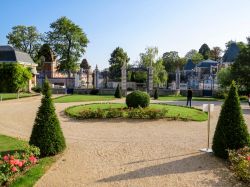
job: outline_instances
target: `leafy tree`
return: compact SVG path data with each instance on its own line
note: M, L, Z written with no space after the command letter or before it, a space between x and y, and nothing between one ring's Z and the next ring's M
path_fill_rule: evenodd
M42 158L43 157L48 156L55 155L63 151L66 147L65 141L62 130L61 131L60 123L55 112L55 108L53 102L51 98L51 89L48 80L46 79L43 85L43 91L42 89L43 96L35 121L29 143L30 145L34 145L40 148Z
M14 93L19 92L26 87L27 87L28 83L28 82L32 77L32 75L28 68L21 66L23 65L12 63L3 63L1 64L0 65L0 92Z
M204 43L201 47L200 46L199 52L203 57L206 61L210 56L210 49L208 45Z
M120 85L118 83L115 93L114 97L115 95L115 98L122 98L122 93Z
M50 24L50 28L53 30L46 33L46 42L51 46L53 50L59 58L60 63L58 67L59 71L67 72L68 76L69 78L71 74L71 73L75 71L77 68L77 61L78 63L80 57L85 53L85 48L86 48L89 41L88 40L86 35L81 28L66 17L61 17L54 22Z
M222 49L219 47L213 47L213 48L210 52L210 58L215 61L219 61L221 58Z
M250 43L247 44L249 45L247 45L241 49L239 54L235 62L232 66L232 75L234 80L236 80L237 84L238 84L243 88L248 89L246 90L250 91Z
M162 58L158 58L157 60L158 50L158 48L156 47L150 47L146 48L146 53L140 53L140 59L139 66L145 67L147 68L151 66L153 67L153 83L158 85L160 84L164 84L167 80L167 73L163 64L163 62ZM146 82L146 79L145 80Z
M122 80L121 79L121 68L125 62L127 64L129 61L130 60L127 54L122 48L118 47L111 53L111 58L109 60L110 67L109 68L109 73L110 79L118 81Z
M12 31L6 36L8 40L8 44L10 44L14 47L29 54L34 61L38 60L36 58L36 56L38 51L41 45L41 36L37 30L35 26L30 26L18 25L13 27L12 26Z
M204 60L203 56L199 53L197 53L193 55L191 60L196 64L197 64L203 60Z
M229 68L222 68L217 74L218 83L219 83L222 88L226 88L226 87L230 86L231 83L233 79L232 78L231 67L227 67Z
M87 75L87 89L89 86L89 72L91 67L86 59L83 59L80 65L80 66L83 70L83 73L84 71Z
M192 49L186 53L185 58L188 59L192 59L193 55L194 55L199 52L196 51L198 50Z
M187 60L190 59L196 64L197 64L201 61L204 60L203 56L194 49L190 50L185 56L185 57Z
M250 145L250 139L246 123L245 123L240 105L240 102L236 86L234 81L233 81L230 88L228 96L225 100L224 104L223 104L217 125L214 136L212 149L213 149L215 155L224 159L228 158L228 149L238 149Z
M165 69L168 73L171 72L175 72L176 70L177 65L180 59L179 54L178 56L178 52L174 51L169 51L171 52L165 52L162 57L164 65L165 65Z

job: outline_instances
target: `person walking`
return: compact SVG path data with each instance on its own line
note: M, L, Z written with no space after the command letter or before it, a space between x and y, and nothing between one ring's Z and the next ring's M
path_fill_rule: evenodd
M192 95L193 93L190 87L187 92L187 102L186 106L188 106L188 103L191 108Z

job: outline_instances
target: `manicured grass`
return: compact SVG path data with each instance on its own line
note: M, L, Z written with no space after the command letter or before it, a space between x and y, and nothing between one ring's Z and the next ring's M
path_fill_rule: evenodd
M17 93L0 93L0 101L2 96L2 100L4 100L17 99ZM29 97L34 96L39 94L24 93L20 93L19 96L19 98Z
M163 108L167 109L168 112L167 112L165 117L171 119L189 120L196 121L203 121L207 120L207 114L199 110L198 109L185 107L172 105L154 104L152 104L148 107L156 109L163 109ZM106 103L104 104L96 104L82 105L70 107L65 110L70 116L75 116L75 117L79 116L81 111L88 109L94 110L101 109L106 110L104 109L113 108L126 108L126 105L124 104L118 104L112 103L114 104Z
M29 187L34 186L34 185L38 179L42 176L55 161L56 159L56 157L48 157L40 159L38 164L32 167L22 175L18 176L10 185L10 187ZM12 153L15 151L21 150L24 149L25 145L27 145L27 142L6 136L2 135L0 135L0 155L3 156L3 154L7 154L8 152Z
M161 96L157 99L163 101L186 101L187 99L187 97L183 96ZM193 97L192 100L195 101L220 101L220 99L213 98L211 97L212 98L208 97Z
M112 96L110 95L80 95L74 94L76 95L68 95L60 97L55 98L54 101L56 103L63 103L74 102L78 102L95 101L107 101L115 99L113 95Z

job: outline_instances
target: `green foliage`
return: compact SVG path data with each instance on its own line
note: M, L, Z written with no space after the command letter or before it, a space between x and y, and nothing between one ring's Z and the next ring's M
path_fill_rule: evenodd
M28 82L32 77L32 75L30 71L26 68L19 64L15 63L4 63L0 64L0 92L11 93L18 92L25 88L28 84Z
M236 80L237 84L238 84L242 87L243 87L249 91L250 91L250 44L249 44L246 46L242 47L238 56L235 62L232 66L232 75L234 80Z
M213 140L213 144L212 148L216 156L220 157L225 159L228 158L228 149L238 149L250 145L250 139L246 124L243 117L238 94L236 86L234 81L233 81L230 88L228 95L222 107L221 111L215 132Z
M130 108L136 108L140 107L144 108L148 106L149 106L150 100L150 98L148 94L144 92L139 91L135 91L131 93L126 96L126 105Z
M205 43L200 47L199 52L201 54L206 61L210 56L210 50L209 46Z
M38 86L36 86L32 88L33 91L37 93L41 93L42 92L42 88Z
M37 30L35 26L28 26L18 25L13 27L12 28L12 32L11 32L6 36L8 40L8 44L10 44L14 47L22 51L27 53L31 56L34 61L36 61L35 55L36 56L41 45L41 36Z
M229 160L231 164L231 167L230 167L235 173L238 178L243 181L250 185L250 149L249 147L245 147L238 150L229 150Z
M218 83L220 84L221 88L225 88L229 87L233 79L232 78L231 67L227 67L229 68L222 68L217 74Z
M59 67L58 65L59 71L64 71L68 73L69 77L71 73L75 71L77 67L77 63L82 55L85 53L85 48L86 48L89 41L88 40L86 35L81 28L66 17L61 17L54 22L50 24L50 28L53 30L46 33L46 42L51 46L53 50L59 58L60 62Z
M158 119L165 118L165 116L167 112L167 110L163 108L164 109L160 109L148 108L149 107L143 108L139 107L137 108L132 108L128 110L127 116L128 118L137 119Z
M194 49L190 50L185 56L186 59L191 59L193 63L194 62L196 64L197 64L201 61L204 60L203 56Z
M122 98L122 92L119 84L118 84L114 95L116 99L117 98Z
M157 87L154 92L154 99L156 99L156 101L159 97L158 90Z
M32 131L32 133L29 141L30 145L34 145L40 148L42 158L43 157L48 156L55 155L63 151L66 147L65 141L62 130L61 131L60 123L55 112L55 108L53 102L51 98L51 90L47 79L46 79L43 86L43 92L42 92L44 95L42 99L41 105L39 108Z
M126 65L129 61L130 60L127 54L123 49L124 48L117 47L111 54L111 56L109 60L110 67L109 68L109 78L112 80L120 81L121 79L121 68L125 62Z

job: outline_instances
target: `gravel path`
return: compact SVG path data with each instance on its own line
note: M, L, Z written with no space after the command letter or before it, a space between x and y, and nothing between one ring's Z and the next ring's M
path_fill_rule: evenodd
M225 163L221 160L209 154L200 153L198 149L206 147L206 126L207 122L190 122L159 120L155 121L129 120L99 120L75 121L67 118L62 114L65 107L75 105L80 103L63 103L56 106L68 147L64 154L38 182L35 186L99 186L103 187L114 186L136 186L163 186L184 187L188 186L192 187L211 186L239 186L227 168ZM0 133L6 135L20 137L25 139L29 138L37 109L40 104L40 97L35 97L16 100L0 102ZM220 103L216 102L215 112L213 112L211 124L212 137L220 109ZM247 105L243 105L243 112L248 124L250 121L250 110ZM171 102L169 103L182 105L186 102ZM194 102L194 105L201 106L202 102Z

